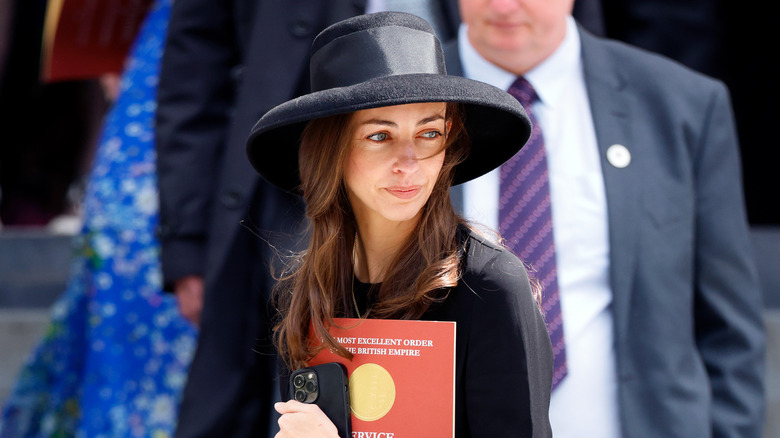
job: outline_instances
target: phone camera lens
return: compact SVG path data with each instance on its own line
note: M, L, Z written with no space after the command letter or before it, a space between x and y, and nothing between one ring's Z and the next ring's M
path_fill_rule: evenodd
M306 391L310 393L313 393L317 391L317 384L313 381L307 381L305 387Z
M304 376L299 374L294 377L294 384L295 388L301 388L304 386L305 380Z
M295 393L295 399L300 402L305 402L305 401L307 397L307 393L303 390L297 390Z

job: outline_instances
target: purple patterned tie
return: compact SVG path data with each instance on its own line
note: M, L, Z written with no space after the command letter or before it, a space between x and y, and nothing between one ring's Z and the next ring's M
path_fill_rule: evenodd
M542 306L548 331L552 342L554 357L552 388L554 389L567 374L565 347L558 287L547 160L544 142L540 127L533 114L531 103L539 98L530 83L520 76L508 90L524 107L532 123L533 128L531 136L526 145L511 159L500 167L499 232L505 238L505 243L522 261L531 266L532 270L530 274L540 282L542 287Z

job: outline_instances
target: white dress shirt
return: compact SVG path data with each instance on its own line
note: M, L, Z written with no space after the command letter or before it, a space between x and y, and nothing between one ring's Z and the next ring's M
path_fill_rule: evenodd
M612 293L609 284L609 247L606 197L597 144L582 68L579 34L574 20L569 17L565 39L556 51L546 60L524 76L532 85L540 98L533 106L533 111L541 127L547 152L552 206L553 228L567 358L568 374L552 393L550 417L555 438L616 438L620 436L618 409L613 325L611 309ZM499 171L495 171L464 185L464 216L494 231L498 226ZM459 48L465 76L488 83L506 90L517 77L482 58L468 41L466 25L462 25L459 31Z

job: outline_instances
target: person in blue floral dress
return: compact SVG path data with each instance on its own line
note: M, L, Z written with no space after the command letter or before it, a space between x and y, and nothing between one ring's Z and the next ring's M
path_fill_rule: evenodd
M77 240L78 253L74 259L71 278L64 294L54 305L50 324L44 338L22 370L14 389L3 409L0 430L1 438L44 437L141 437L162 438L172 436L180 397L196 341L196 328L183 318L177 309L175 298L162 292L158 242L155 236L158 212L153 124L158 73L172 0L158 0L151 8L133 47L120 82L119 96L104 123L104 129L87 185L84 203L84 226Z

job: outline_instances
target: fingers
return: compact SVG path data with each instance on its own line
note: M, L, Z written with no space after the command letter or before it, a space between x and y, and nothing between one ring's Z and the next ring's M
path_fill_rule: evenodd
M295 400L291 400L287 402L279 402L274 405L275 410L281 414L278 423L281 431L275 436L278 438L315 438L319 437L326 438L338 438L338 430L317 405L301 403Z
M301 403L296 400L290 400L286 402L278 402L274 404L274 408L279 414L293 413L306 412L313 413L317 411L321 411L318 405Z
M177 281L174 286L174 292L177 298L179 308L182 315L196 325L199 325L200 318L203 306L204 284L202 277L196 276L188 276Z

